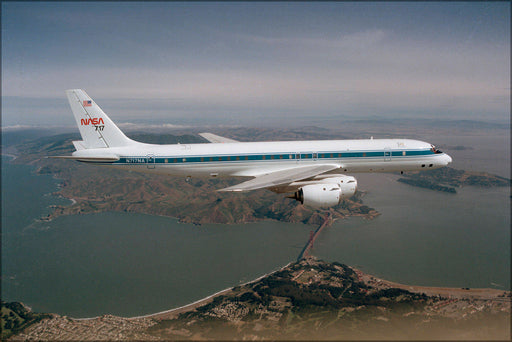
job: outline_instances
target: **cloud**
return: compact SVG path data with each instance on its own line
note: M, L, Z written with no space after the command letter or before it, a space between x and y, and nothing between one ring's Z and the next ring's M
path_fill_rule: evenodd
M148 68L100 67L83 66L79 68L65 67L57 69L25 70L18 72L8 69L4 71L3 90L5 96L14 96L64 98L64 89L83 88L94 98L129 100L141 99L166 100L180 106L205 105L227 107L289 108L306 108L319 111L372 102L376 105L402 107L431 106L450 100L454 107L501 110L508 104L510 70L507 61L510 53L497 54L493 51L460 49L445 47L410 45L401 46L386 38L390 35L374 32L360 34L368 38L363 45L372 45L360 53L351 48L344 52L337 51L338 47L353 43L359 35L341 38L341 42L318 42L308 39L292 40L296 50L306 51L299 63L292 59L293 51L287 50L290 54L284 57L291 60L279 66L268 64L247 68L220 66L216 68L177 68L172 66ZM327 45L329 50L314 50L298 46L303 45Z
M46 31L33 30L30 20L25 20L24 39L31 37L31 32L38 32L36 45L20 39L20 45L12 45L16 40L4 32L4 52L2 86L3 96L49 99L61 99L65 105L64 89L83 88L99 103L111 108L122 108L122 114L133 113L127 120L134 120L137 111L148 117L158 111L162 115L173 115L237 113L248 117L256 113L290 116L294 113L335 115L370 111L375 114L409 110L419 112L450 110L472 116L480 111L508 117L510 102L510 40L493 37L486 40L480 38L502 29L468 31L458 11L443 14L445 19L455 15L455 21L442 24L443 29L458 28L447 32L438 29L435 13L431 11L425 22L415 23L406 18L402 21L394 10L400 5L393 5L393 22L373 10L362 13L353 6L326 6L333 9L345 8L350 12L300 12L298 19L286 19L282 11L274 17L267 17L265 9L257 6L260 16L244 12L227 23L205 11L197 15L184 4L183 13L192 13L185 23L179 12L171 11L174 19L169 25L160 12L155 18L153 10L145 10L141 20L129 7L123 7L123 18L116 17L115 4L103 13L100 5L88 13L95 25L88 29L87 39L77 43L75 34L85 24L73 25L74 14L61 10L56 16L50 10L37 21L39 11L33 10L31 18L56 32L65 32L56 37ZM226 4L225 19L239 12ZM12 18L8 27L12 30L18 22ZM141 24L148 25L147 30L140 30ZM317 6L305 6L310 10L316 10ZM412 17L420 18L419 11ZM67 12L69 16L59 20Z
M382 41L386 35L385 31L380 29L376 29L372 30L368 30L346 34L342 34L334 38L324 37L298 37L294 36L290 37L269 37L256 35L240 34L232 34L237 38L242 39L252 44L261 44L276 47L282 47L287 48L292 47L299 50L308 51L311 49L334 50L342 48L350 49L367 47L367 46L376 44Z
M118 127L122 129L127 131L136 130L157 130L164 129L162 130L173 129L187 129L192 127L190 126L185 125L163 124L143 124L127 122L123 122L125 123L121 123L117 124Z
M5 95L12 93L29 97L54 98L67 102L63 90L71 88L84 88L107 113L116 113L122 120L149 117L153 115L176 117L194 113L198 116L207 114L213 116L223 113L236 113L242 117L254 112L285 115L312 113L323 115L360 112L385 113L408 110L434 111L443 110L478 112L508 113L510 97L505 78L486 75L477 78L472 72L448 74L425 70L414 70L407 72L401 69L369 70L361 66L357 68L315 68L299 70L292 68L277 71L269 70L183 70L119 69L83 68L79 70L61 70L58 78L50 71L40 71L37 77L14 77L8 73L4 74L5 79L9 79L9 86L4 88Z
M20 130L33 129L40 128L40 126L28 125L13 125L9 126L2 126L1 129L3 131L15 131Z

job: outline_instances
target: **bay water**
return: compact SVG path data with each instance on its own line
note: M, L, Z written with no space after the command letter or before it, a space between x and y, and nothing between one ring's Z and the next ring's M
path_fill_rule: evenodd
M406 284L430 286L510 289L510 188L492 188L464 187L457 190L457 194L437 192L426 189L412 187L395 181L399 176L390 174L358 175L358 182L364 182L369 190L363 200L367 205L377 208L381 215L373 220L363 220L354 218L338 221L331 227L324 230L315 243L313 254L325 260L343 262L385 279Z
M296 259L308 238L311 225L267 222L236 225L204 225L180 224L176 219L132 213L107 213L59 217L51 222L37 221L51 210L50 204L70 202L48 195L56 190L58 181L48 176L36 175L32 166L9 164L4 158L2 168L2 299L8 301L22 301L38 312L52 312L77 318L108 314L127 316L143 315L185 305L224 289L241 284L278 269Z

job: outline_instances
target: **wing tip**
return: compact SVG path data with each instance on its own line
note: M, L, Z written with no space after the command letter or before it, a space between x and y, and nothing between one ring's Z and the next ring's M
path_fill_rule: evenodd
M212 143L235 143L239 142L233 139L227 138L208 132L197 133L199 135L206 140Z
M217 190L219 192L243 192L243 189L237 188L227 187L229 188L225 188Z

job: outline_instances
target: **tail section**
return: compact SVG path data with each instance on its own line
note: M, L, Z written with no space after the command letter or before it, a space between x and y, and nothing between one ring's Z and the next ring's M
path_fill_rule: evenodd
M127 146L134 142L125 135L102 110L87 94L86 92L80 89L65 90L83 140L79 142L74 143L77 150L96 148L103 148Z

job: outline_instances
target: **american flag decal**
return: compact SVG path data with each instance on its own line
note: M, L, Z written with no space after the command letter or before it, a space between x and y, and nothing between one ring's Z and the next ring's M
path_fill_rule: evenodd
M93 106L92 105L92 101L90 100L84 100L83 103L83 107Z

